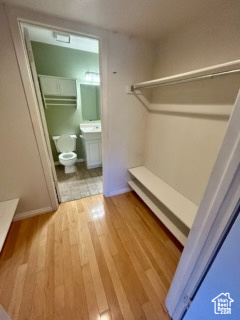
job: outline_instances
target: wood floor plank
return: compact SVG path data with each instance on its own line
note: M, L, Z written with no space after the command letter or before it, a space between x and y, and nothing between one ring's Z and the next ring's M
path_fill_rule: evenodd
M100 320L112 320L111 312L108 310L106 311L100 315Z
M99 238L96 230L96 226L93 222L88 224L91 235L96 256L99 268L105 291L108 303L110 310L105 313L107 314L101 313L101 319L106 318L109 313L111 313L111 318L114 320L122 320L123 318L119 305L117 298L111 278L106 262L105 258L103 254ZM104 314L106 315L103 317Z
M58 212L55 217L55 230L54 234L55 238L54 245L54 288L62 287L64 284L64 280L63 259L63 250L62 229L62 213Z
M79 252L78 246L76 245L71 246L72 265L73 269L74 290L74 292L77 302L77 311L78 317L76 318L83 319L88 319L88 314L86 296L85 292L84 285L82 270Z
M85 290L87 303L88 310L89 316L89 320L94 320L99 319L99 312L97 304L96 294L94 288L93 281L89 264L85 264L82 268L84 283Z
M106 221L106 219L102 219L101 223L102 227L103 233L105 236L109 245L110 250L112 255L114 255L118 253L118 250L114 239L112 235L112 226L110 220L108 224Z
M166 242L167 232L161 240L155 231L154 233L150 227L149 229L149 224L145 224L145 218L141 220L131 220L131 216L134 216L134 211L132 207L127 216L127 221L128 219L129 224L132 228L134 234L138 239L141 243L141 245L144 249L144 250L151 262L161 275L162 281L164 281L167 289L169 288L170 281L172 278L175 271L175 267L177 263L177 261L173 255L166 246ZM121 195L121 199L125 200L120 202L118 198L118 204L119 208L126 206L125 202L127 195ZM164 229L160 231L164 234ZM116 201L115 197L112 201Z
M39 243L39 235L37 231L37 227L38 217L36 217L29 219L32 223L32 230L33 230L31 238L27 239L30 240L30 244L26 244L27 247L31 246L30 247L27 264L27 269L26 274L25 281L21 298L21 302L20 306L19 315L18 319L29 319L31 313L33 297L34 292L35 288L36 278L36 273L38 253ZM31 284L30 286L28 285Z
M135 270L138 275L138 277L142 283L143 286L147 294L148 298L151 303L156 314L157 314L160 320L169 319L169 318L166 313L164 306L159 303L159 298L156 293L145 273L146 270L145 270L144 266L134 252L130 252L129 255L130 260L131 260ZM127 242L123 245L125 245L127 251L128 242L127 244Z
M38 257L37 266L37 270L35 271L41 271L45 269L46 265L46 259L47 241L47 237L48 225L49 215L40 215L38 221L38 230L40 238L39 242Z
M45 283L45 291L47 303L46 306L46 310L47 318L52 319L53 319L54 311L54 287L55 289L54 280L55 280L54 273L54 269L55 263L54 256L55 258L54 251L55 248L54 243L55 237L54 232L55 234L54 224L52 223L48 225L47 240L46 262L45 277L44 281Z
M142 306L147 319L150 320L156 320L158 319L155 313L152 308L151 304L148 302L147 302Z
M142 267L135 255L132 255L131 258L132 261L135 269L137 273L138 273L142 283L147 293L149 300L149 301L152 306L154 311L158 318L158 319L165 320L169 319L167 312L163 303L163 300L157 294L147 276L144 269ZM145 314L146 313L145 311L147 310L144 310Z
M63 240L63 260L64 282L64 289L65 295L64 293L65 301L65 315L66 319L75 319L75 313L77 305L77 300L74 291L74 285L73 272L71 254L71 249L69 235L69 231L66 227L62 232Z
M148 278L156 293L161 300L163 300L166 295L167 294L166 289L164 285L161 281L157 275L154 271L153 269L149 269L145 271L145 272Z
M23 291L23 287L25 280L26 272L27 268L27 264L23 264L19 266L16 277L15 283L11 300L8 311L9 315L14 319L18 319L19 312L20 306L20 300L17 298L21 296Z
M79 214L79 249L81 264L81 266L83 266L89 262L88 256L87 239L86 233L87 225L84 212L83 212Z
M134 193L128 193L106 199L102 194L62 204L56 212L47 214L13 223L8 236L0 258L0 302L5 310L11 314L13 320L56 320L97 320L131 320L142 319L153 320L157 319L170 320L164 303L168 289L181 254L181 247L173 237Z
M39 320L42 319L47 319L47 311L46 313L47 302L45 292L45 274L48 270L46 269L38 272L37 271L33 298L32 305L31 313L30 314L29 319Z
M54 312L53 319L56 320L64 320L65 318L65 308L64 285L59 285L61 286L55 287L54 292Z
M88 249L88 257L93 281L96 294L96 297L98 305L99 312L102 313L107 310L109 309L106 296L103 285L98 265L94 249L92 242L91 236L88 225L86 222L87 227L86 228L86 233L85 233Z
M118 300L122 314L125 320L133 320L135 319L132 311L125 291L119 276L114 262L107 244L107 242L104 236L100 236L100 241L102 248L106 261L112 280Z
M119 274L122 283L125 291L127 293L128 299L130 303L131 308L133 311L135 319L146 319L146 318L142 309L141 305L145 303L147 300L145 296L145 291L143 291L141 287L139 291L139 285L138 281L133 281L132 277L131 279L132 273L130 276L128 268L125 264L125 263L120 256L116 255L113 258ZM134 280L138 278L136 276Z

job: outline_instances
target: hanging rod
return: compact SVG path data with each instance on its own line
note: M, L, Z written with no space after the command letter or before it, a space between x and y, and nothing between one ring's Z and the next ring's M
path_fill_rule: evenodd
M216 73L200 76L192 77L184 79L174 80L161 83L158 83L157 81L151 84L146 84L148 83L142 84L136 84L131 86L131 91L138 90L136 89L148 88L161 87L170 85L177 84L185 83L195 81L207 79L213 79L221 76L233 74L240 73L240 69L235 69L233 70Z
M212 79L217 77L239 73L240 73L240 68L233 69L229 70L225 70L217 72L207 73L208 74L197 75L193 76L193 74L201 73L214 70L228 67L236 65L239 66L240 60L236 60L238 61L234 61L220 65L218 65L211 67L190 72L169 77L154 80L138 83L131 86L131 91L133 92L136 90L146 88L150 88L166 86L176 84L186 83L189 82L203 80L208 79Z

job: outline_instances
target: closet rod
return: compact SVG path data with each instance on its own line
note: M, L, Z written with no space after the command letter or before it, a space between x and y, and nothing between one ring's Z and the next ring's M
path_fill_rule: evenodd
M195 81L207 79L211 79L222 76L227 75L233 74L240 73L240 69L234 69L232 70L224 71L220 72L203 75L199 76L191 77L185 79L173 80L167 81L165 82L161 79L154 80L150 82L141 83L137 84L131 86L131 90L132 92L135 90L146 88L162 87L174 84L178 84Z

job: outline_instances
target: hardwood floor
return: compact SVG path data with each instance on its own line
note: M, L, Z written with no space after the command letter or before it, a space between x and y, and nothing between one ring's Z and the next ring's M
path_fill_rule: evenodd
M95 320L124 319L128 320L135 319L164 320L169 318L164 306L164 301L181 253L181 248L165 228L135 194L129 193L105 199L101 194L95 196L61 204L57 212L43 215L15 222L12 225L0 259L0 303L13 319L50 319L87 319Z

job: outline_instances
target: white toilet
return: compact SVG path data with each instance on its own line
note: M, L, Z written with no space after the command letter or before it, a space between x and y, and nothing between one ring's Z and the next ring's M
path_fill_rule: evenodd
M74 151L76 150L76 142L77 136L75 135L71 135L63 134L65 135L58 136L54 136L52 137L54 141L56 148L58 152L61 152L59 156L58 155L59 161L65 168L65 173L71 173L75 172L75 168L74 164L75 164L77 159L77 155Z

